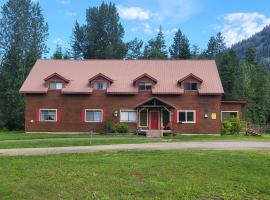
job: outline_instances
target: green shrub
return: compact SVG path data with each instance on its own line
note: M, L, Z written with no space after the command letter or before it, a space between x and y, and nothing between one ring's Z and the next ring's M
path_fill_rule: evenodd
M230 118L229 121L230 121L232 126L231 129L231 134L239 134L241 130L241 120L237 117L232 117L234 118Z
M116 125L115 128L117 133L128 133L128 126L127 125L123 123L120 123Z
M222 134L231 134L231 135L235 134L239 134L241 130L241 120L238 118L233 117L233 118L228 119L223 122L222 125Z
M115 128L110 122L106 122L105 127L105 132L108 133L115 133Z
M222 125L222 134L226 135L224 134L230 134L231 132L232 127L232 123L228 120L227 120L223 122Z

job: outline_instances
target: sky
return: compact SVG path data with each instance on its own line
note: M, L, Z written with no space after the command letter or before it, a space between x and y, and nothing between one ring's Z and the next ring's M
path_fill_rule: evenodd
M129 41L137 37L145 42L156 36L159 27L161 24L166 40L167 46L171 46L174 34L179 27L183 33L187 35L191 45L195 44L199 46L200 50L205 49L209 38L219 32L221 32L225 38L225 42L228 47L237 42L247 38L257 32L270 23L270 11L269 13L270 4L270 0L226 0L111 0L117 7L120 16L120 20L125 29L124 41ZM73 27L76 20L80 23L85 23L85 12L88 7L98 6L103 2L100 0L31 0L35 2L39 1L42 8L45 19L49 25L49 36L47 44L50 50L50 56L55 49L57 43L61 44L64 48L70 48ZM7 0L0 0L1 7Z

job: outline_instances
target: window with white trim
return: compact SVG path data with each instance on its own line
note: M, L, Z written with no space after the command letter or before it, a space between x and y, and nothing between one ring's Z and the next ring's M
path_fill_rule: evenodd
M45 121L52 122L56 122L57 120L57 109L40 109L40 121L42 121L47 122Z
M121 110L120 113L120 122L137 122L137 112L134 110Z
M102 122L103 115L102 110L98 109L86 109L85 112L85 122Z
M94 89L99 90L106 90L108 86L108 83L104 81L105 82L101 81L97 81L99 82L95 82L94 85Z
M182 110L178 111L178 122L187 123L193 123L197 122L195 120L195 113L197 113L193 110Z
M141 90L151 90L152 88L152 83L142 82L138 84L138 89Z
M60 82L50 82L49 85L49 89L54 90L61 90L63 86L64 85Z
M224 121L231 118L236 117L238 117L238 111L222 111L221 114L222 112L221 119L223 121Z

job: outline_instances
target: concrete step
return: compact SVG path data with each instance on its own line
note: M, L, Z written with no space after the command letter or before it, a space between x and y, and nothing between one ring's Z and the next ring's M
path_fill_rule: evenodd
M158 138L163 137L163 131L159 130L148 130L146 133L146 137L149 138Z

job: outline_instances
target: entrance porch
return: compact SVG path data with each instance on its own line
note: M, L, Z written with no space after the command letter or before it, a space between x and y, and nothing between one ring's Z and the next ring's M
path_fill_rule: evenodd
M162 137L164 133L165 134L169 134L172 133L172 129L173 111L175 107L167 102L157 97L153 97L141 103L134 108L138 111L138 119L137 128L139 132L145 132L148 138L149 137Z

